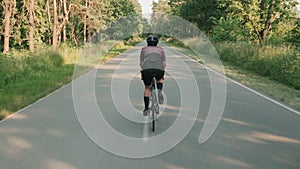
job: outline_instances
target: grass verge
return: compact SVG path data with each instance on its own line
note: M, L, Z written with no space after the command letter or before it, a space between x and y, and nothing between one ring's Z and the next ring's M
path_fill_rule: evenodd
M0 120L4 119L4 118L22 108L26 106L47 95L57 89L70 82L72 78L73 70L74 65L64 65L57 68L51 69L45 72L37 72L33 74L28 75L27 77L11 83L5 86L5 88L0 90Z
M63 55L65 53L69 54L72 53L72 56L61 56L65 59L68 58L67 63L69 63L58 67L50 69L46 71L42 71L32 72L21 78L19 78L15 81L12 81L0 89L0 120L2 120L11 114L33 103L39 99L58 89L72 81L75 63L77 56L74 54L78 53L79 49L74 49L67 52L60 53ZM129 49L139 43L139 39L135 39L137 40L126 42L121 42L115 46L107 53L102 61L104 63L114 57ZM71 65L70 60L73 60Z
M280 101L296 109L300 110L300 90L295 89L286 85L280 83L258 75L250 71L245 70L239 67L238 67L226 62L223 62L224 67L226 76L227 76L248 87L265 94L276 100ZM175 49L188 56L190 56L194 59L201 63L200 59L196 56L196 54L187 47L181 44L179 46L177 41L176 43L171 42L167 42L167 43L171 48Z
M258 75L250 71L244 70L225 62L223 62L223 63L225 70L226 76L227 76L257 91L264 93L269 96L273 98L299 110L300 110L300 91L286 85L280 83Z

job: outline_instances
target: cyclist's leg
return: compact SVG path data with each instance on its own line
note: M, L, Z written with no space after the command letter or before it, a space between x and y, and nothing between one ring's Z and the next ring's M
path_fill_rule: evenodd
M149 108L150 98L150 86L145 86L144 93L144 106L143 115L146 116L148 115Z
M159 104L162 104L164 100L162 93L163 87L164 75L164 71L162 70L156 70L157 78L156 76L157 82L158 96Z
M147 115L149 106L150 88L151 90L151 81L152 79L151 72L150 72L147 70L143 70L142 73L142 79L144 83L145 88L144 89L144 103L145 109L144 107L143 114L146 115Z
M157 81L157 88L160 90L164 89L163 88L164 75L164 71L159 69L155 69L154 71L156 76L155 77Z
M163 90L163 81L165 80L161 79L157 81L157 87L159 90Z

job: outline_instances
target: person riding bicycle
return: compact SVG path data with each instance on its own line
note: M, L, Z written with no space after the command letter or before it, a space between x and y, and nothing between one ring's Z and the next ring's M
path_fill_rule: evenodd
M149 101L151 85L151 80L152 82L153 77L155 77L157 81L158 94L158 98L159 104L163 104L163 97L162 93L164 76L166 64L166 58L165 54L164 49L158 46L157 45L159 41L158 37L154 35L150 35L147 39L147 46L142 48L140 55L140 66L142 70L141 72L142 78L143 81L145 86L144 93L144 102L145 108L143 111L143 115L146 117L149 111Z

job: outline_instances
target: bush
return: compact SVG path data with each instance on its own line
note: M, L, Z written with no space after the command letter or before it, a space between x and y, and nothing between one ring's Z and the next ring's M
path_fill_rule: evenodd
M254 72L262 76L268 77L271 79L293 87L300 90L300 54L293 50L285 47L278 47L268 46L261 48L257 46L246 43L221 43L216 45L216 48L219 54L222 61L228 62L234 65Z
M58 52L54 51L45 51L43 52L35 53L30 56L29 57L29 53L25 54L25 56L21 57L18 56L18 54L7 55L1 54L0 57L0 84L1 88L8 84L8 83L16 81L20 79L22 79L28 75L33 73L36 72L41 72L49 70L49 69L61 66L63 64L63 60L61 56Z
M73 45L69 43L65 43L67 42L61 44L58 50L59 53L62 57L64 61L64 64L75 64L77 61L79 54L80 56L80 50L82 49L78 48L77 48Z
M63 59L61 55L58 52L54 51L49 51L51 52L38 53L33 55L33 56L25 58L27 62L26 64L31 67L29 68L34 71L44 71L53 68L61 66L63 63Z

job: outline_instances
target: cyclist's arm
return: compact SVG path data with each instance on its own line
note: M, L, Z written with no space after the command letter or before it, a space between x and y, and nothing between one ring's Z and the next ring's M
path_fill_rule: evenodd
M165 70L166 66L166 58L164 50L162 50L162 62L164 70Z
M140 68L142 69L144 62L144 54L143 49L140 54Z
M145 61L140 61L140 68L142 69L144 62Z
M166 61L161 62L163 63L164 71L166 67Z

